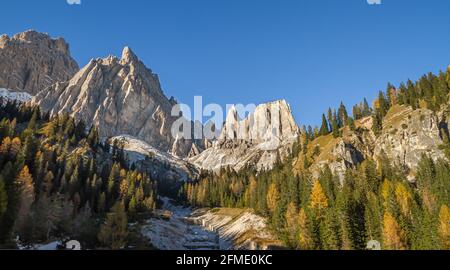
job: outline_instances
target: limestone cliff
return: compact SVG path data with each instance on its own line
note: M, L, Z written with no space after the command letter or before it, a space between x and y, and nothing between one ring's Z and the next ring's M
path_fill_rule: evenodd
M0 36L0 88L4 88L16 91L24 91L32 95L34 95L56 82L69 80L79 69L77 64L70 54L69 47L63 38L52 39L49 35L32 31L27 31L22 33L17 34L12 37L5 35Z
M408 106L394 105L383 120L383 129L377 137L372 130L372 118L370 117L356 121L356 127L353 131L346 127L342 130L343 136L334 139L332 135L319 137L309 144L306 157L311 165L309 169L316 178L322 168L328 165L333 172L339 176L342 182L346 169L354 168L368 158L378 161L384 155L407 175L410 181L414 181L415 172L422 155L428 155L435 160L446 158L440 146L444 143L442 131L448 133L448 107L436 113L425 108L414 110ZM305 156L301 155L295 162L294 167L299 169L303 167Z
M254 112L244 119L239 119L238 113L235 107L231 108L228 113L227 118L218 140L214 142L212 146L200 154L191 158L190 161L201 168L207 170L219 171L221 168L230 167L237 171L249 167L259 170L266 170L271 169L278 160L284 160L289 154L292 146L299 136L299 130L292 115L290 108L286 101L282 100L257 106Z

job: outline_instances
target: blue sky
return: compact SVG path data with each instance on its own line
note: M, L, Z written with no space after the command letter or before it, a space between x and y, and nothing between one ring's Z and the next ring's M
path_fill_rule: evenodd
M128 0L82 0L81 5L68 5L65 0L6 0L1 3L1 14L0 32L10 35L28 29L32 29L63 37L71 44L72 54L82 67L90 58L103 57L111 54L120 55L123 47L128 44L136 53L160 78L166 95L176 97L178 101L191 105L194 95L202 95L205 103L261 103L283 98L290 103L297 121L302 124L319 124L322 114L330 106L337 107L342 99L349 109L364 97L372 101L379 89L385 89L387 82L396 84L409 78L414 79L429 71L436 72L450 64L450 0L382 0L382 5L368 5L366 0Z

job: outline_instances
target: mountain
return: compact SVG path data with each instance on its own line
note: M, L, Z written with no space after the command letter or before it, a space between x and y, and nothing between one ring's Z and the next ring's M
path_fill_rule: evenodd
M276 162L283 160L290 154L291 147L298 139L300 132L292 115L290 107L285 100L280 100L257 106L254 112L244 119L239 119L239 115L236 107L232 107L228 113L225 123L218 140L213 143L213 146L196 156L189 159L190 162L205 170L219 171L221 168L230 167L237 171L250 167L259 170L266 170L271 169Z
M331 134L317 138L309 144L307 154L299 156L294 165L300 172L306 158L311 165L309 169L317 178L324 166L329 166L332 172L338 175L342 182L345 178L345 172L356 167L368 159L379 161L386 156L394 166L400 167L411 182L415 180L418 165L424 154L430 156L434 161L447 158L442 147L445 143L444 139L448 134L448 126L450 122L448 117L449 111L448 105L443 106L440 111L434 112L426 108L413 109L409 106L403 105L393 105L384 118L381 132L377 136L373 130L373 117L368 117L355 121L355 129L351 130L348 126L343 128L341 137L335 138Z
M5 35L0 36L0 87L16 91L24 91L32 95L36 94L40 91L59 81L65 81L71 78L79 69L78 65L70 55L69 46L63 38L52 39L49 35L32 31L28 31L17 34L12 37Z
M88 126L94 125L98 126L100 137L107 138L126 134L142 140L159 150L183 157L188 155L191 150L193 142L188 140L181 140L172 137L171 130L172 124L179 118L171 116L172 107L176 105L176 101L165 96L161 88L158 76L145 66L131 50L127 46L123 51L121 59L112 56L102 59L93 59L72 78L68 81L57 83L37 94L32 103L39 105L43 110L48 111L52 114L68 113L78 120L82 119Z

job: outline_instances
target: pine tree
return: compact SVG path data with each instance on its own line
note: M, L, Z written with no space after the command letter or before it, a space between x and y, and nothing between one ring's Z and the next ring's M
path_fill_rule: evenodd
M373 122L372 126L372 130L376 136L380 135L380 134L382 130L382 117L378 109L372 117Z
M338 223L336 219L336 215L333 209L328 209L325 214L323 221L320 225L320 237L322 248L326 250L339 250L341 245L340 239L339 228Z
M95 150L97 147L99 143L99 137L97 127L93 126L90 131L87 138L87 141L90 146L91 147Z
M329 134L330 133L329 128L329 126L326 118L324 114L323 113L322 119L322 123L319 133L319 135L324 136Z
M340 124L339 122L340 127L343 127L347 125L348 123L348 113L346 108L342 101L341 103L338 112L338 117L340 120Z
M358 120L362 118L362 113L361 106L359 105L354 105L352 110L353 118L356 120Z
M338 138L340 136L339 123L335 110L332 115L332 119L331 121L333 137L336 138Z
M39 107L35 107L33 110L33 112L32 116L30 120L27 128L31 130L34 130L37 126L37 122L40 116Z
M311 225L308 217L304 209L302 208L299 213L298 220L298 244L300 249L305 250L310 250L314 249L314 241L312 238L311 229Z
M371 115L371 109L366 99L367 98L364 98L363 103L362 113L363 117L366 117Z
M118 250L126 247L128 240L128 225L127 216L123 204L118 202L112 207L111 212L107 214L106 222L101 226L98 238L103 247L108 248L114 250Z
M286 230L288 234L288 237L290 244L291 242L291 246L295 246L297 229L298 223L297 225L298 217L298 212L297 207L295 203L292 202L288 205L285 216L286 224Z

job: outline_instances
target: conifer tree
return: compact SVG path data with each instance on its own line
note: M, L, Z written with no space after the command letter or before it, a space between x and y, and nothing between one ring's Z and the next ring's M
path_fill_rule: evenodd
M277 204L280 199L280 196L278 188L275 183L272 183L269 187L267 195L267 206L269 210L269 211L273 213L275 211Z
M335 211L332 209L328 209L325 213L323 221L320 225L320 237L322 248L326 250L340 250L341 244L340 233Z
M403 250L407 249L406 237L405 233L398 223L394 216L388 212L386 212L383 219L383 245L384 249L389 250Z
M396 199L400 209L402 215L409 218L411 214L411 206L412 196L403 183L399 182L397 183L396 184L395 193Z
M329 128L329 126L326 118L324 114L322 116L322 122L321 127L319 133L319 135L324 136L329 134L330 133Z
M341 103L338 112L338 119L340 119L339 126L340 124L340 127L346 126L348 123L347 124L348 118L348 113L346 108L342 101Z
M334 111L332 115L332 119L331 121L333 137L336 138L340 137L339 124L338 118L335 111Z
M310 203L311 208L315 210L319 214L323 212L323 210L327 209L329 204L328 205L328 200L325 195L325 193L319 181L314 181L313 187L312 187Z
M297 223L298 219L298 212L297 207L295 203L292 202L288 205L285 216L286 224L286 230L288 234L288 238L290 243L291 243L291 246L295 246L297 229L298 225Z
M18 189L19 193L19 205L16 222L16 229L20 236L24 238L30 231L30 217L31 207L34 201L34 197L35 195L34 190L34 186L32 177L27 166L24 166L16 179L16 185Z
M370 107L366 98L364 98L363 103L362 113L363 117L365 117L370 116L371 112L371 111Z
M300 249L305 250L309 250L314 249L314 240L311 238L313 237L311 233L311 226L309 218L306 213L304 208L302 208L299 213L298 220L298 244Z
M443 205L440 210L439 215L439 233L442 243L442 248L446 250L450 250L450 210L448 206L444 205Z
M128 223L126 214L125 209L122 203L117 202L111 209L111 212L107 214L106 222L101 226L98 238L103 247L108 248L114 250L118 250L126 247L128 240Z

